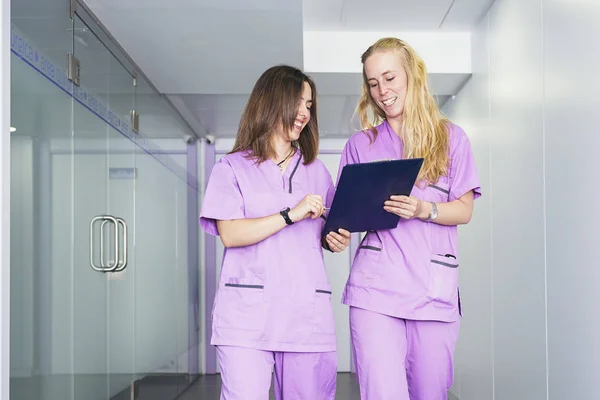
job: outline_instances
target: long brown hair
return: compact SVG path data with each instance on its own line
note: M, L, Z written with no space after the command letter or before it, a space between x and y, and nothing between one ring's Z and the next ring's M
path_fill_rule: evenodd
M260 76L251 93L240 122L236 139L232 152L248 151L250 157L261 163L273 156L275 152L271 145L271 138L275 131L281 127L286 131L290 131L293 127L298 113L298 105L302 95L304 81L309 84L312 94L309 123L303 129L297 142L292 145L299 149L304 159L304 164L310 164L316 159L319 146L319 138L317 116L317 98L316 87L312 79L298 69L287 65L278 65L268 69Z
M402 131L397 133L401 135L403 142L403 158L425 158L418 180L423 180L427 183L435 183L442 176L447 174L449 161L448 149L449 141L447 129L448 119L444 117L428 88L426 64L413 48L405 42L396 38L381 38L364 52L361 58L363 66L363 86L361 98L358 107L358 113L362 129L372 134L374 139L378 134L374 126L385 119L385 113L372 98L364 66L365 61L375 52L393 51L399 54L408 79L408 84L404 107ZM370 122L368 113L369 109L375 117Z

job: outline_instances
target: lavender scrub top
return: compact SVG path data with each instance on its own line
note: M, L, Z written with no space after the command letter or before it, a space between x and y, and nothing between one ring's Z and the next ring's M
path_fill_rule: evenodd
M325 220L306 218L253 245L225 249L218 287L213 307L211 344L237 346L270 351L309 352L336 351L335 325L330 288L325 268L321 244L321 232ZM277 214L286 207L294 208L307 194L320 194L327 205L333 200L334 188L331 175L319 159L305 166L299 150L290 161L284 175L271 159L259 164L241 152L226 155L213 167L203 202L200 218L201 227L209 234L218 235L216 221L259 218Z
M344 304L400 318L418 320L455 321L462 315L458 287L458 271L459 261L457 237L457 226L446 226L417 219L401 219L395 229L367 232L356 253L342 299ZM411 195L423 200L440 203L454 201L473 189L475 199L481 196L481 190L469 139L460 127L450 123L448 127L450 165L447 176L443 176L434 184L421 188L417 184L413 188ZM339 167L340 174L344 165L402 158L402 142L386 121L376 127L378 134L375 141L371 144L372 135L361 131L351 136L344 149Z

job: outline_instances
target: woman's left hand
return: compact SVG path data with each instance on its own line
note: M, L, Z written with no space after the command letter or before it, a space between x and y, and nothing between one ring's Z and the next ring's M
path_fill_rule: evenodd
M340 233L331 232L326 236L326 240L330 250L337 253L342 251L346 249L350 242L351 235L349 231L342 229L337 230Z
M427 203L413 196L391 196L389 200L385 202L384 209L389 212L397 215L402 218L409 219L417 218L424 219L429 216L430 210L427 210Z

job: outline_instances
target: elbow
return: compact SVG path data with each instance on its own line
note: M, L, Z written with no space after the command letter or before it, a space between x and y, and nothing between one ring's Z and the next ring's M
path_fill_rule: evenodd
M223 246L226 248L230 248L237 247L234 239L232 238L228 235L222 235L220 236Z
M236 243L234 235L230 234L232 233L230 229L223 229L223 228L219 230L219 235L223 245L225 248L229 248L236 247Z
M461 221L460 220L460 224L465 225L469 223L470 223L473 214L472 209L471 209L466 212L465 212Z
M220 236L221 240L222 243L225 248L229 248L232 247L229 239L223 236Z
M237 247L236 246L235 230L231 228L229 221L218 221L217 223L218 233L222 243L225 248Z

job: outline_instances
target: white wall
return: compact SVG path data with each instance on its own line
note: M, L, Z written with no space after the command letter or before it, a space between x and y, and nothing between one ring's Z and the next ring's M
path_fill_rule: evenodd
M600 191L591 174L598 168L593 164L600 141L594 116L597 112L597 95L600 85L594 78L600 66L593 38L600 37L600 3L590 1L530 0L497 0L474 34L473 51L474 75L454 101L449 101L444 110L456 122L464 127L471 136L485 195L477 202L473 223L460 230L460 247L464 262L460 280L465 313L457 352L455 393L461 400L502 399L519 400L556 399L590 399L598 397L596 378L600 365L595 349L600 330L600 318L595 310L600 294L595 287L600 277L593 251L600 219L593 210Z
M598 105L600 58L598 51L598 39L600 35L600 1L574 1L544 0L543 14L544 26L545 133L546 199L548 319L548 362L550 399L589 399L598 397L598 375L600 371L600 358L598 354L598 339L600 335L599 291L600 271L597 250L600 237L600 215L594 211L594 205L600 197L600 187L597 183L599 137L598 124Z

